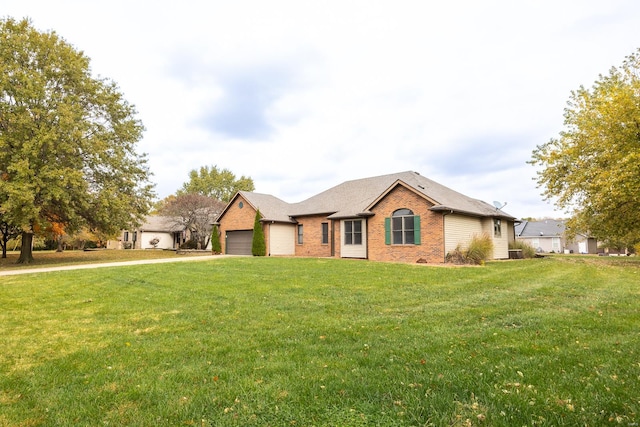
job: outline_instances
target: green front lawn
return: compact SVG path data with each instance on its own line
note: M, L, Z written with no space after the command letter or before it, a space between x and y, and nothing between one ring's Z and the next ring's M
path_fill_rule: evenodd
M172 258L183 258L190 255L179 255L173 250L156 250L152 249L142 250L113 250L100 249L87 251L77 250L68 250L63 252L47 251L34 251L34 262L29 264L18 264L16 263L20 255L18 251L11 251L7 253L7 258L0 258L0 271L49 267L94 263L121 262L127 261ZM196 255L208 255L205 253L199 253Z
M487 263L484 267L436 267L328 259L226 258L194 263L161 264L0 277L0 325L3 337L0 355L0 426L76 425L185 426L410 426L635 425L640 419L640 260L561 256L552 258Z

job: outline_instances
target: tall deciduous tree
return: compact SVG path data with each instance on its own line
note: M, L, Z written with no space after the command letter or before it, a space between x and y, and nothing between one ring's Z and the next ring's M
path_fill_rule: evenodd
M198 194L184 194L176 197L170 201L161 209L160 213L170 218L176 226L184 227L190 231L191 239L195 241L198 249L205 249L208 245L211 236L213 224L217 216L224 207L224 203L216 199Z
M572 92L564 114L564 129L559 136L534 150L531 163L543 167L538 173L538 185L544 189L543 195L548 199L556 199L558 206L573 214L567 225L572 232L588 232L595 237L613 244L632 245L640 240L640 126L640 49L627 57L619 68L613 67L607 75L601 75L590 89L582 87Z
M9 223L22 229L22 249L19 262L27 263L32 260L31 246L34 233L45 229L54 221L61 223L69 233L85 225L105 233L112 233L139 221L148 210L153 193L146 157L136 152L136 143L142 138L143 124L135 117L136 109L125 100L114 82L91 76L90 59L53 32L38 32L27 19L19 21L8 18L0 21L0 212Z
M224 202L228 202L238 191L254 191L255 187L252 178L243 176L237 178L229 169L220 169L216 166L203 166L198 170L194 169L189 172L189 181L183 184L182 188L178 190L177 195L195 193L215 198Z

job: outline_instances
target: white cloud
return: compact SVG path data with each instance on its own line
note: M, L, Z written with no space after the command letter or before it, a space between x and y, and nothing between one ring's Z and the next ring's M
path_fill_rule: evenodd
M159 195L163 197L181 187L191 169L213 164L253 178L258 190L294 202L349 179L413 170L475 198L508 202L506 211L516 216L561 215L542 199L534 181L535 169L526 163L533 149L562 130L562 112L571 90L590 84L638 47L637 31L640 23L640 4L632 0L588 1L519 1L495 0L342 2L262 1L102 2L27 0L8 0L3 3L3 14L17 18L28 16L39 29L52 29L90 56L94 73L116 80L128 101L135 104L147 129L139 149L147 152Z

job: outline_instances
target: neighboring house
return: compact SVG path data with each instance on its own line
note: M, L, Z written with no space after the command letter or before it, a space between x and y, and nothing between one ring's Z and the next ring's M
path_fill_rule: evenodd
M414 172L409 171L399 173L345 182L299 203L288 203L270 195L242 191L236 194L217 219L221 236L222 252L228 254L251 254L253 228L256 212L260 211L268 255L355 258L385 261L443 263L446 255L458 246L466 247L473 237L485 233L492 238L494 245L493 259L508 259L508 244L515 240L514 227L515 218L482 201L465 196Z
M582 234L577 234L574 238L570 240L566 238L565 233L566 228L564 220L545 219L538 221L523 221L515 226L516 239L527 243L538 252L545 253L560 253L564 252L586 254L597 254L597 240Z
M118 239L109 241L107 247L114 249L176 249L188 239L188 232L172 218L163 216L150 215L145 218L144 223L138 228L130 230L122 230Z

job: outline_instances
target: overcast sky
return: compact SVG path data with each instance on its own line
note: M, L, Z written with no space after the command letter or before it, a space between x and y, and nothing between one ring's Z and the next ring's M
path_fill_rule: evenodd
M476 199L509 203L503 210L517 217L566 216L542 199L535 182L535 168L527 163L535 147L558 135L563 125L563 111L572 90L591 85L640 46L640 3L636 0L592 0L326 1L172 1L112 0L106 1L2 0L0 15L19 19L28 16L38 30L53 30L90 58L93 74L115 80L128 101L136 106L146 131L138 149L147 154L159 199L175 192L188 178L188 171L212 164L252 178L258 192L271 194L288 202L297 202L347 180L412 170Z

